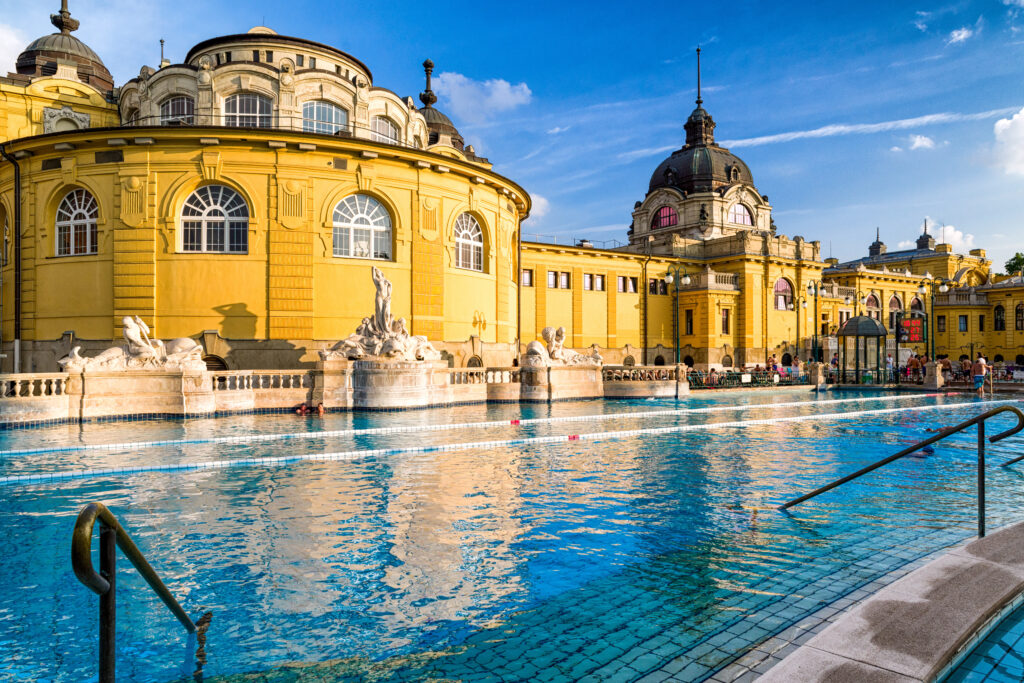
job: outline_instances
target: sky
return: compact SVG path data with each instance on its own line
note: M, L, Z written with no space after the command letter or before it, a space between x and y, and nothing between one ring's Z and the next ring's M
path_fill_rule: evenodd
M523 225L524 237L566 242L587 237L598 246L624 240L634 202L644 199L653 169L684 141L683 125L696 99L695 47L702 46L703 104L716 121L716 140L748 163L759 191L769 197L780 234L821 241L823 257L864 257L877 229L890 250L910 247L924 226L961 252L984 247L997 272L1015 251L1024 251L1024 0L968 0L946 3L884 2L649 2L639 6L618 2L405 2L177 0L173 3L132 0L70 0L71 13L83 23L76 34L99 54L119 84L137 75L142 65L158 65L160 37L172 62L181 61L191 46L209 37L244 32L255 25L333 45L369 65L376 85L415 97L423 88L422 60L433 59L438 105L496 171L524 186L534 199L532 216ZM58 0L0 0L0 63L12 70L17 55L30 40L53 31L47 16L60 8Z

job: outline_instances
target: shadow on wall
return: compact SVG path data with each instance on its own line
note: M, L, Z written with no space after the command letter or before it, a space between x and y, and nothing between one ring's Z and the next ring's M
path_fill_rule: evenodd
M302 358L310 351L286 340L257 339L257 315L249 310L247 304L240 302L215 306L211 309L223 316L219 324L219 330L208 330L202 333L201 340L209 365L221 360L228 370L256 369L271 370L309 368L315 367L315 360Z

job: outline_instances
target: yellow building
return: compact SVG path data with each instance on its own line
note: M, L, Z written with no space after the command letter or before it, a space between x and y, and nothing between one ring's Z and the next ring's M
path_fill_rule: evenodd
M429 59L421 105L374 84L369 67L340 49L260 28L199 42L180 64L162 63L117 88L97 54L71 35L78 25L64 5L51 19L59 31L30 43L0 87L0 224L5 227L0 310L5 370L48 371L76 344L88 355L120 338L122 317L139 314L158 337L193 336L203 344L210 366L274 369L311 365L320 351L353 332L372 305L371 267L377 264L394 284L394 313L407 318L411 332L429 337L453 365L509 366L545 326L564 326L572 348L597 348L609 363L742 367L830 353L838 326L855 314L867 312L892 327L897 313L917 310L936 317L937 341L946 353L972 342L951 328L955 315L988 316L975 343L1010 360L1020 352L1022 285L990 282L984 251L959 256L930 237L914 251L887 253L879 240L859 262L822 261L819 242L777 234L768 197L757 189L747 164L714 141L715 122L699 100L685 124L686 142L655 169L645 198L634 206L628 246L615 250L520 242L520 223L530 215L529 194L476 154L435 104ZM938 293L940 279L954 289Z

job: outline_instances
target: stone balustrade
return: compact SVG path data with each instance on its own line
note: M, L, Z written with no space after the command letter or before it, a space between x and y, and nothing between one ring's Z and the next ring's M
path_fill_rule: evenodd
M28 398L58 396L66 394L67 390L68 375L64 373L52 373L36 374L25 373L21 374L0 374L0 399Z

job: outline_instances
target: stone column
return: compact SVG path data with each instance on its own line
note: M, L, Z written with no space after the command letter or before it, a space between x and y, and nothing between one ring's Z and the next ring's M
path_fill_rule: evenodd
M688 369L686 365L679 364L681 365L676 365L676 399L690 394L690 387L686 371Z
M824 363L808 363L806 366L806 371L809 377L809 383L813 386L821 386L827 383L828 371L828 365Z
M938 389L944 387L944 378L941 371L941 365L935 361L930 361L925 366L925 377L923 385L925 389Z

